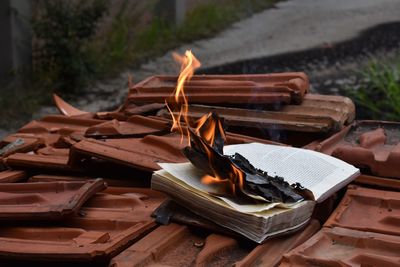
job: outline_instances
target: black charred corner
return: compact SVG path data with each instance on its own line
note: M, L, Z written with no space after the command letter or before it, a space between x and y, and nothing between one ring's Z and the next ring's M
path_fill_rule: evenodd
M203 124L199 130L199 135L189 128L191 141L191 146L185 147L183 152L192 164L206 173L214 177L218 177L224 181L231 181L232 187L241 189L234 191L227 189L228 194L234 194L238 197L257 202L257 197L261 197L268 201L273 202L293 203L305 199L313 199L312 194L309 190L303 187L298 183L291 185L281 177L276 176L274 177L270 176L265 172L256 168L244 157L237 153L232 156L226 156L222 154L225 138L225 133L219 129L224 129L223 124L217 114L214 113L208 116L207 121ZM216 124L222 127L216 127L215 136L212 143L207 143L201 134L207 131L209 126L212 125L211 120L217 120ZM238 175L234 175L234 168L243 174L243 186L240 186L240 180Z

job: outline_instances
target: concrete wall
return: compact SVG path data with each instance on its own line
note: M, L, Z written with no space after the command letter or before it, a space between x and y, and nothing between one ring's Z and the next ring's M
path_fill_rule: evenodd
M31 56L31 27L30 23L31 15L31 0L0 0L0 56L1 60L0 67L0 79L2 82L11 80L13 76L12 73L19 69L30 66Z

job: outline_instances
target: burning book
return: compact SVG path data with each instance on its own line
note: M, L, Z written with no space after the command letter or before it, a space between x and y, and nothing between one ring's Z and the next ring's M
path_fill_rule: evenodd
M351 165L326 155L317 152L283 146L267 145L257 143L228 146L224 146L225 136L223 121L214 113L204 116L195 122L190 121L186 115L188 103L183 91L184 81L193 75L194 67L200 65L191 53L187 52L186 57L180 58L183 62L181 74L176 88L174 105L167 103L173 119L173 125L172 130L188 136L189 142L183 152L190 162L181 164L171 164L161 163L162 170L154 172L152 180L152 188L166 193L179 203L188 208L195 213L222 226L237 232L254 241L261 243L269 237L297 230L306 224L310 219L315 203L322 201L356 177L360 171Z

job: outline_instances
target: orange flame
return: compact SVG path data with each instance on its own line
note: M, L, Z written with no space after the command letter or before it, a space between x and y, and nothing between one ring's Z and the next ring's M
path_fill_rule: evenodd
M170 131L178 131L181 135L181 143L185 135L188 137L188 144L190 147L190 135L188 127L191 127L188 116L188 100L184 90L185 83L191 79L195 70L201 66L201 64L189 49L187 50L184 55L173 54L174 59L181 64L181 70L179 75L174 93L174 110L166 103L172 118L173 124ZM226 178L218 177L213 165L212 152L207 149L207 155L211 169L213 168L214 176L206 175L202 178L201 182L205 184L221 184L225 187L227 192L235 194L237 189L236 186L243 188L244 180L244 173L232 164L230 169ZM220 121L212 117L212 113L203 116L195 122L194 133L201 136L204 141L211 146L214 144L215 139L215 135L218 130L223 139L226 140L224 129ZM182 120L186 124L186 128L182 126Z
M173 124L170 131L178 130L182 136L181 143L185 132L188 137L188 141L190 146L190 139L188 130L184 131L184 129L181 124L181 119L189 126L188 113L188 101L184 91L184 86L185 82L191 79L193 75L195 70L201 66L200 61L194 56L190 50L187 50L183 56L174 53L173 56L176 61L181 64L181 70L177 81L177 85L175 89L174 94L175 101L177 105L180 110L177 114L173 112L167 103L167 107L172 116Z
M224 130L222 125L220 121L217 120L212 118L212 113L208 113L210 114L204 115L199 119L195 122L196 127L195 129L195 133L200 136L210 145L214 144L216 131L218 130L221 134L223 139L226 140L226 138ZM204 125L207 123L208 121L208 125ZM203 126L207 126L208 127L203 127Z

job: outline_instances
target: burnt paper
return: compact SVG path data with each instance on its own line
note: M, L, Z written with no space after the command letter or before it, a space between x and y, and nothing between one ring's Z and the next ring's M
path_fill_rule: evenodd
M203 171L210 176L210 183L223 183L227 186L224 194L248 199L256 202L260 201L290 203L294 203L306 199L312 199L312 193L298 184L291 185L282 178L277 176L273 177L251 165L249 161L241 155L237 153L232 156L226 156L222 154L225 138L223 123L216 114L212 113L202 120L202 125L198 126L195 131L189 127L191 145L184 148L183 152L192 164Z

